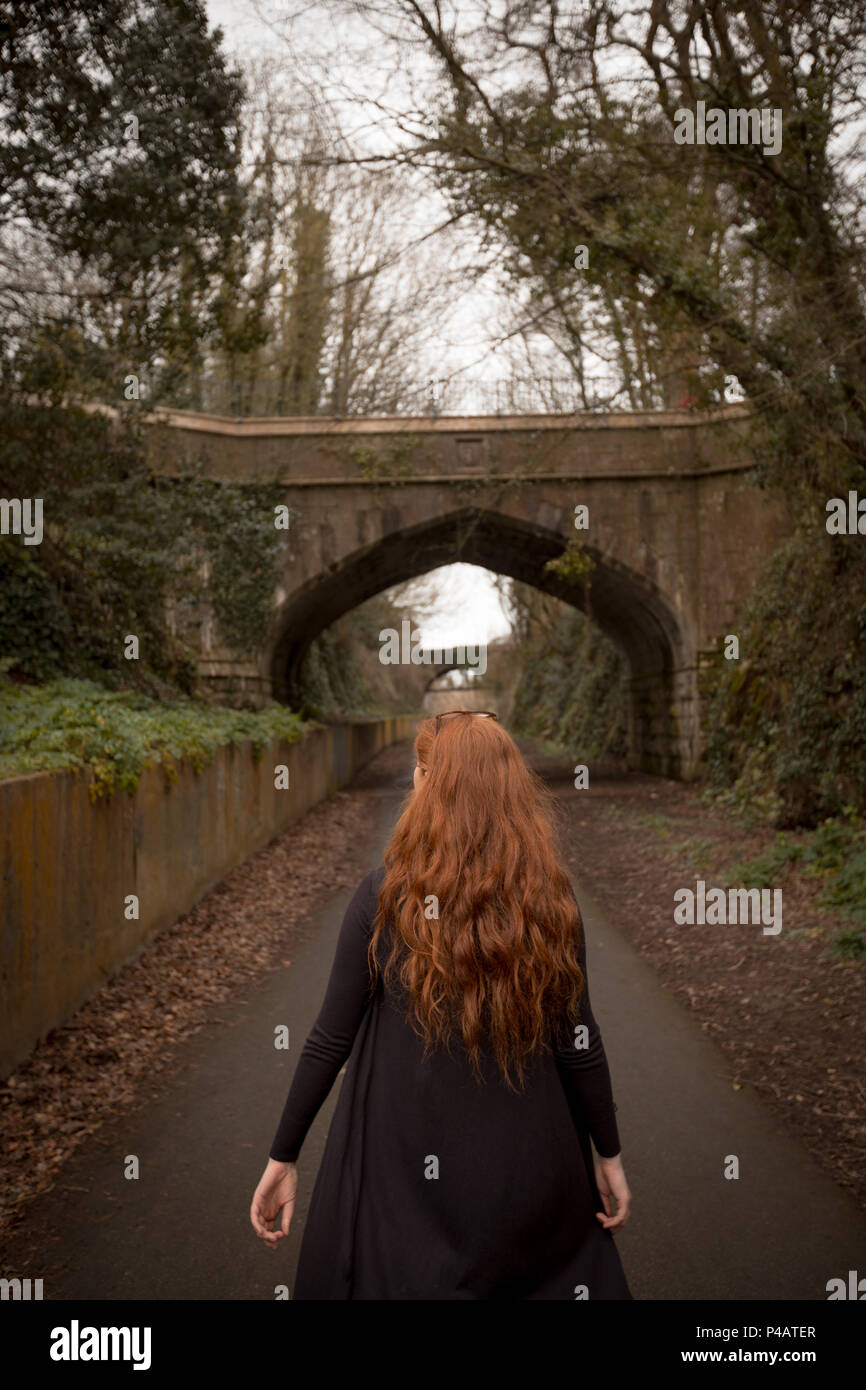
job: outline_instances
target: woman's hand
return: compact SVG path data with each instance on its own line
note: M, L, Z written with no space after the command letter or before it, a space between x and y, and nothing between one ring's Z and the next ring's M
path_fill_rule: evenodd
M626 1179L620 1154L609 1159L596 1155L594 1162L595 1177L606 1213L595 1213L603 1228L613 1231L621 1228L627 1222L631 1201L631 1195ZM616 1214L612 1214L611 1197L616 1200Z
M297 1192L297 1169L295 1163L283 1163L270 1159L253 1196L250 1212L250 1217L254 1230L272 1249L276 1249L278 1240L284 1236L288 1236ZM279 1230L271 1231L271 1225L282 1209L282 1216Z

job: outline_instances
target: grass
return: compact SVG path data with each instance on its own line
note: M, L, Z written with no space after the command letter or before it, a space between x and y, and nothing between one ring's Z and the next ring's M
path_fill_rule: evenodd
M711 866L717 848L712 841L705 837L691 836L676 847L676 852L684 856L699 869Z
M847 958L862 959L866 956L866 828L861 818L850 812L843 818L829 818L813 831L806 832L796 841L783 832L778 833L775 842L761 854L736 864L731 871L732 879L748 888L765 886L780 878L796 863L809 877L825 880L819 900L822 906L836 912L846 920L846 925L834 934L832 944L836 953Z

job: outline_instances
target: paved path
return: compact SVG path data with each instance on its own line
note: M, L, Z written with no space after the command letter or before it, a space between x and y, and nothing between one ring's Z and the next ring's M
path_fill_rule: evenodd
M316 935L294 950L292 969L276 971L221 1013L224 1023L209 1027L183 1046L183 1066L158 1100L111 1124L78 1151L55 1186L3 1250L3 1273L43 1277L46 1299L180 1299L273 1300L276 1283L292 1285L304 1218L338 1089L334 1089L310 1133L299 1161L300 1191L292 1233L275 1254L264 1248L249 1225L248 1207L280 1115L296 1057L321 1003L342 918L352 890L343 890L326 905ZM738 1299L825 1300L827 1280L855 1269L866 1275L866 1221L856 1204L830 1179L749 1090L733 1092L723 1055L610 923L603 920L580 883L576 885L587 927L589 977L614 1079L626 1169L634 1198L633 1218L617 1242L636 1299ZM378 863L403 792L390 779L382 786L369 776L369 840L357 849L366 868ZM274 1027L283 1022L292 1031L289 1053L274 1051ZM121 1175L126 1154L139 1155L142 1177L130 1182ZM740 1179L723 1178L726 1155L740 1158Z

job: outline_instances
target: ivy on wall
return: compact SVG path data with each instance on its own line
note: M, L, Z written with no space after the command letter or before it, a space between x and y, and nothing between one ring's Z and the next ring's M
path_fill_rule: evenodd
M200 617L206 606L212 608L222 638L239 652L252 653L261 643L270 617L282 531L276 529L274 509L281 496L277 485L244 485L192 476L165 479L151 474L138 420L132 414L116 421L80 408L57 405L36 406L0 393L0 428L6 440L0 484L3 497L42 499L43 533L40 545L27 545L21 535L0 536L0 656L18 679L35 681L71 676L140 688L153 695L195 691ZM123 642L130 633L139 639L139 659L126 659Z
M274 704L256 712L222 708L182 698L171 701L155 700L137 691L110 691L94 682L68 678L30 687L10 680L4 674L5 661L0 663L0 720L4 733L0 762L0 778L38 771L75 771L89 774L91 799L95 801L119 789L133 792L145 767L161 766L169 780L176 780L179 761L187 757L196 771L202 771L222 745L248 741L257 760L274 737L296 743L302 736L306 725L286 707Z
M540 738L571 753L581 761L601 758L624 759L628 752L628 701L627 672L616 648L580 610L563 606L551 631L536 629L522 645L522 674L515 694L512 717L517 733Z
M815 508L810 524L804 521L768 563L741 633L739 661L718 661L714 689L709 700L707 758L711 787L721 800L743 807L758 802L778 826L817 826L823 818L866 805L866 557L862 536L828 535L823 516Z

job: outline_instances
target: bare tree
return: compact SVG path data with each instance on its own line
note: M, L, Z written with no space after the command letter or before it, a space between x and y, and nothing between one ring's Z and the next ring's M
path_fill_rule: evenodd
M866 456L866 310L864 296L862 169L866 11L851 0L808 0L796 5L757 0L733 8L707 0L583 0L563 7L558 0L481 0L470 7L448 0L322 0L341 41L368 28L364 85L353 97L378 118L379 145L367 137L354 151L366 168L378 158L427 173L447 198L453 216L478 229L481 248L525 294L519 298L513 337L537 348L544 334L580 379L602 364L613 369L635 405L659 390L673 404L685 391L704 403L722 400L728 378L766 415L775 433L775 467L807 490L859 474ZM775 112L784 139L678 140L683 112L695 114L698 102L721 111ZM587 247L588 265L575 266L575 249Z
M423 399L425 370L423 348L448 305L449 272L407 215L416 201L409 174L387 168L371 172L352 163L333 111L313 94L300 109L291 100L293 77L272 59L264 59L248 67L250 94L245 114L245 182L249 271L239 286L226 274L226 321L232 326L228 347L210 355L201 374L213 383L202 404L255 414L376 413L395 409L412 398Z

